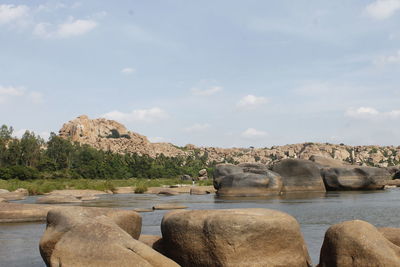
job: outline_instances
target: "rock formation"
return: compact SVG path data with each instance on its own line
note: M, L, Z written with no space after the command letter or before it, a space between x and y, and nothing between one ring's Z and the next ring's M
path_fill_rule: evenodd
M368 222L357 220L340 223L332 226L327 230L321 250L319 267L360 266L400 266L400 247L384 236L389 234L383 234L376 228Z
M228 210L203 210L173 211L166 214L161 222L162 238L162 247L166 256L183 266L270 266L311 266L311 261L298 223L292 216L279 211L264 209L232 209Z
M280 194L282 187L282 179L280 175L269 170L266 165L258 163L253 163L251 164L241 164L237 165L227 164L220 164L216 166L214 174L214 186L219 196L271 196Z
M351 166L353 167L337 168L330 168L322 169L321 172L327 190L372 190L383 189L387 181L392 179L391 175L386 169L382 168L369 167L365 167Z
M39 246L42 257L48 266L145 266L149 267L156 266L178 266L178 265L141 242L137 240L139 237L141 229L141 217L136 212L123 210L87 208L75 208L49 210L47 217L47 227Z
M316 163L308 160L296 159L284 159L273 166L272 170L280 175L282 178L283 187L282 190L284 193L301 192L325 192L326 190L321 176L320 171Z
M207 154L209 162L226 163L261 163L269 165L279 160L290 158L308 159L312 156L319 156L353 164L384 167L396 165L400 165L400 147L388 146L383 147L379 146L349 146L342 144L316 143L306 143L278 146L273 146L269 148L228 148L206 147L197 147L190 144L180 148L168 143L152 143L144 136L134 132L128 131L125 126L115 121L101 118L97 119L89 119L85 114L75 119L64 124L59 133L61 137L84 144L90 145L98 149L109 150L119 153L134 153L144 154L154 157L159 154L163 154L167 156L190 155L197 153L201 156Z

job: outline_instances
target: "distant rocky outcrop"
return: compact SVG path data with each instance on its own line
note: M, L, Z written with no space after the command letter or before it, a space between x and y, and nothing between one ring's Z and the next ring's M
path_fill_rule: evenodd
M166 156L177 156L187 154L182 150L177 148L171 144L167 143L152 143L144 136L134 132L128 131L124 125L113 120L108 120L103 118L91 119L86 115L82 115L71 121L65 123L59 132L59 136L82 144L86 144L98 149L110 151L117 153L137 153L143 155L147 155L154 157L159 154L163 154Z
M106 150L110 150L117 153L136 153L153 157L162 154L173 157L178 156L185 156L197 154L201 156L206 154L209 162L224 163L260 163L272 165L277 161L290 158L295 159L313 159L317 163L328 164L330 167L338 167L340 162L366 166L384 167L400 165L400 146L350 146L342 144L316 143L304 143L279 146L273 146L269 148L232 148L200 147L190 144L183 147L178 147L168 143L152 143L144 136L134 132L128 131L124 125L115 121L102 118L94 119L90 119L85 114L75 119L64 124L59 132L60 136L83 144L87 144L99 149ZM320 161L324 158L337 160L334 166L333 165L334 161Z

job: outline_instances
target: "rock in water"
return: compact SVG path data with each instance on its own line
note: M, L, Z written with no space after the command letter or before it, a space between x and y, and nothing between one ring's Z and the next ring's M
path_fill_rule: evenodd
M293 266L311 266L311 262L297 221L291 216L283 212L265 209L233 209L229 210L187 210L173 211L166 214L161 222L162 238L162 245L165 255L183 266Z
M321 171L326 188L331 191L334 190L372 190L383 189L385 184L387 180L391 180L391 176L389 172L385 169L381 168L369 167L354 167L350 168L328 168Z
M179 266L170 260L136 239L139 237L141 225L141 217L135 212L131 211L107 209L79 208L74 207L70 209L57 209L49 211L47 218L47 228L40 242L40 251L43 258L48 266L163 266Z
M236 166L231 164L220 164L216 166L214 174L214 186L219 196L264 196L279 195L282 187L282 181L280 175L269 170L266 165L257 163L248 163L246 164L241 164Z
M311 161L307 160L297 159L284 159L279 162L273 166L272 170L277 173L282 177L283 189L281 190L285 193L298 192L326 192L325 187L319 169L315 163Z
M334 267L347 266L351 267L364 266L400 266L400 247L399 247L390 241L372 225L367 222L358 220L349 221L334 225L327 230L321 250L319 267Z

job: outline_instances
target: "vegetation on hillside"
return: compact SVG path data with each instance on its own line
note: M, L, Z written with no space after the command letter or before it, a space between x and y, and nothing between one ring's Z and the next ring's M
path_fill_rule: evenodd
M195 177L200 169L207 168L210 173L215 162L211 164L207 164L207 155L200 155L198 152L193 155L185 157L167 157L162 154L153 159L147 155L129 154L119 154L95 149L87 145L81 145L59 137L53 133L47 142L32 132L26 131L21 139L12 138L13 128L3 125L0 129L0 178L5 180L14 179L24 180L45 179L53 178L55 179L70 178L78 179L82 178L91 179L111 179L146 178L150 179L159 178L176 178L184 174L188 174Z

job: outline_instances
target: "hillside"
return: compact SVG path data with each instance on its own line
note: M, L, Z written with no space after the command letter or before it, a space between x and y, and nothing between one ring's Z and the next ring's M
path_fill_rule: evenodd
M288 158L298 158L307 159L313 155L317 155L328 157L361 165L365 165L386 167L400 164L400 146L350 146L342 144L314 143L306 143L278 146L274 146L270 148L227 148L205 147L197 147L193 145L187 145L184 147L178 147L168 143L152 143L144 136L134 132L127 130L125 126L118 122L102 118L94 119L90 119L85 114L64 124L59 133L60 137L92 146L98 149L124 154L125 153L137 153L141 155L148 155L151 157L155 157L160 154L170 157L185 156L197 153L201 155L207 154L209 162L235 162L239 163L246 162L258 162L269 164L277 160Z

